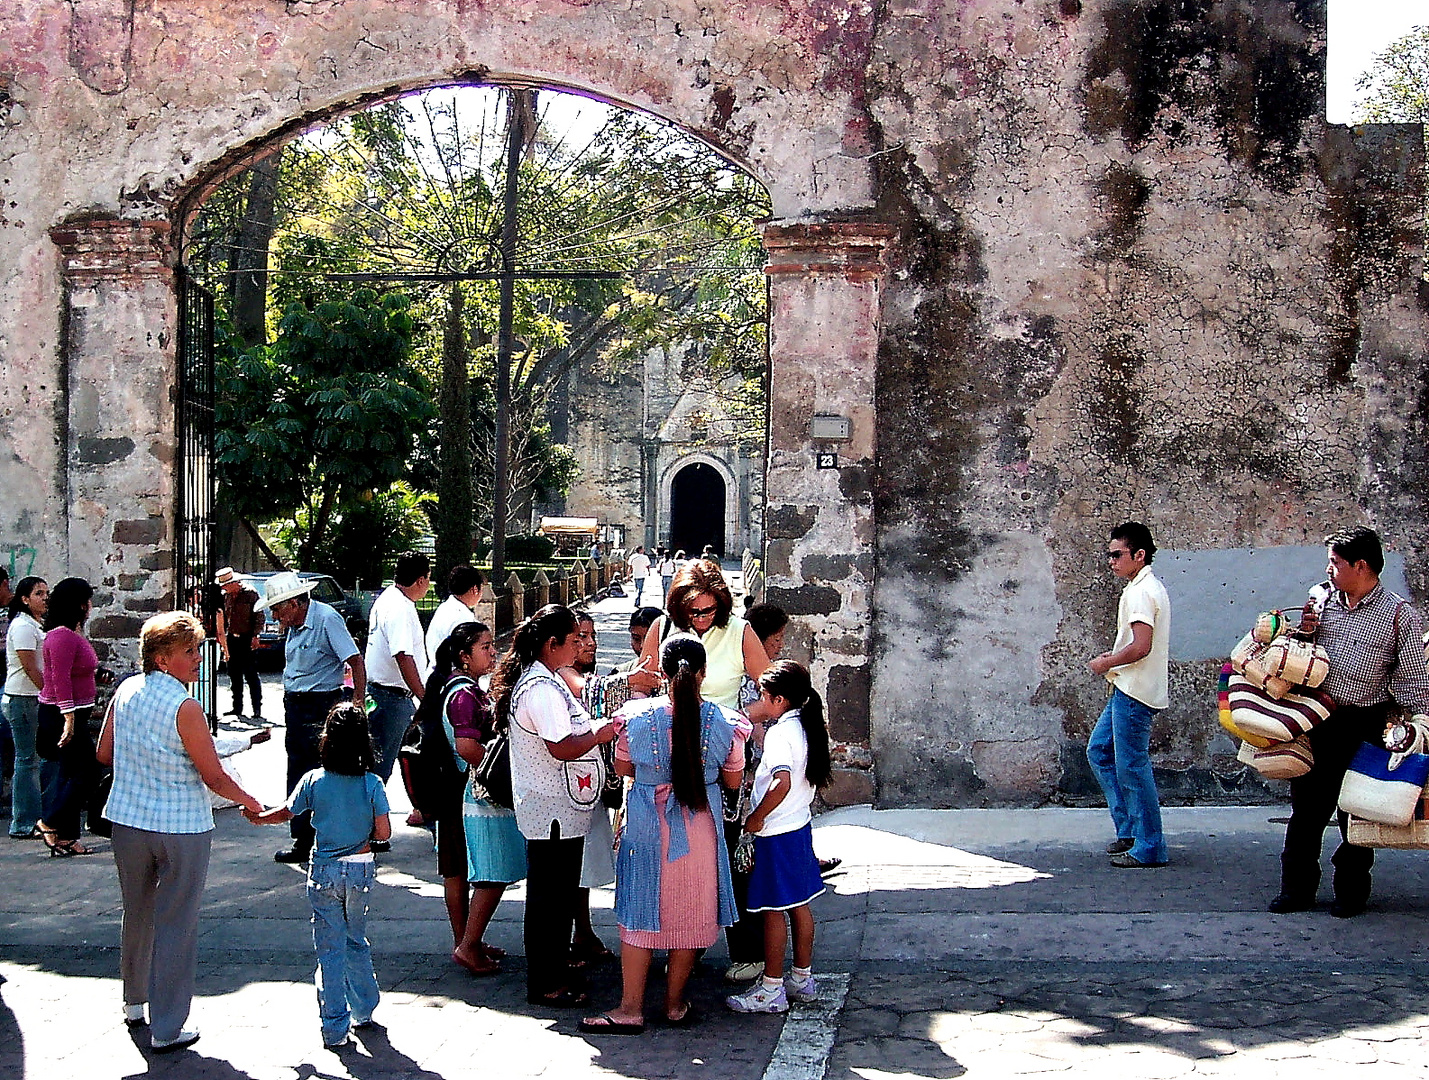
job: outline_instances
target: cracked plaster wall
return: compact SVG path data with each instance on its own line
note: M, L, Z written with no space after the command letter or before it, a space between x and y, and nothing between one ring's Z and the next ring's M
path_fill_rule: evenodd
M1101 555L1107 527L1128 516L1145 517L1164 546L1182 551L1312 545L1333 522L1370 520L1396 543L1417 598L1426 594L1425 317L1419 282L1424 154L1416 129L1348 131L1323 124L1324 0L663 0L273 0L0 0L0 311L1 554L54 578L69 570L109 578L126 599L147 606L166 582L151 511L170 496L162 480L172 311L154 277L97 286L122 290L98 327L117 343L122 365L82 350L51 230L65 222L118 217L180 223L187 201L272 140L361 103L440 82L512 76L587 89L656 112L718 144L768 185L776 217L888 222L897 230L878 325L821 308L826 343L877 331L876 429L841 474L812 476L799 441L801 388L847 389L817 350L776 376L769 515L771 583L811 609L790 639L795 654L814 648L838 698L857 703L872 671L871 709L843 717L845 736L869 736L878 754L878 796L884 804L1022 802L1090 795L1080 749L1105 692L1083 663L1107 644L1116 600ZM1175 662L1173 702L1154 732L1155 759L1172 797L1262 795L1231 762L1213 721L1210 662ZM80 491L108 516L98 525L72 511ZM91 379L99 413L62 387ZM858 655L871 612L876 639L871 664Z

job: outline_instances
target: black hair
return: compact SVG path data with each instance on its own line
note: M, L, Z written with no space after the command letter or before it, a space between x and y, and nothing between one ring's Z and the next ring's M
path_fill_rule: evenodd
M509 721L511 695L516 683L527 668L538 660L542 649L548 641L554 639L564 642L576 629L576 618L573 612L563 605L549 604L539 610L521 624L514 633L509 651L501 659L491 679L491 694L497 727L504 728Z
M0 584L8 581L10 577L10 573L8 568L0 564Z
M650 606L645 606L634 611L631 616L629 626L631 630L642 628L648 629L655 622L666 614L661 608Z
M1128 521L1111 530L1110 539L1125 541L1132 556L1140 549L1146 553L1145 563L1149 565L1153 560L1157 549L1149 529L1145 524L1137 521Z
M54 586L50 593L49 601L43 628L47 631L60 627L78 630L85 618L85 606L93 597L95 589L83 578L71 577L62 580Z
M417 552L407 552L398 557L394 572L394 583L400 587L408 587L430 573L430 561L427 555Z
M334 705L327 716L319 743L319 756L322 767L328 772L349 776L361 776L376 769L377 755L372 740L366 712L362 707L348 701Z
M485 577L482 572L467 564L459 564L452 567L448 575L447 584L448 594L458 596L464 595L474 588L479 587L485 583Z
M1383 549L1380 535L1374 530L1363 525L1337 531L1325 537L1324 544L1341 558L1350 564L1364 560L1376 575L1382 573L1384 562Z
M810 674L801 664L791 660L780 660L775 662L761 674L757 685L771 696L783 696L799 713L807 744L806 776L812 787L819 788L831 779L832 763L823 703L819 694L813 689Z
M421 726L423 731L430 730L428 714L439 711L444 703L443 690L455 671L460 656L471 651L483 634L490 633L490 628L480 622L459 623L437 647L433 660L434 667L427 680L423 697L414 718Z
M12 620L22 612L28 612L28 608L24 603L31 595L36 585L43 584L45 579L35 576L27 576L20 579L14 587L12 598L8 606L8 613Z
M661 649L661 669L669 679L672 714L671 739L671 774L672 788L677 801L693 813L708 808L708 795L705 787L701 732L701 702L696 679L706 668L706 651L699 639L691 635L680 634L668 638Z
M784 610L773 604L763 603L751 606L744 616L746 620L762 642L788 625L789 617Z
M583 608L571 609L578 625L580 623L588 622L594 625L595 621L593 614L588 609Z

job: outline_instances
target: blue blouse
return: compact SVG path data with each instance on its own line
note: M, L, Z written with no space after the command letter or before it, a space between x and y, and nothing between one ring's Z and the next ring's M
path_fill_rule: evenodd
M616 919L627 930L659 932L660 920L661 837L656 787L672 782L670 757L672 713L668 698L656 698L628 717L625 730L630 757L635 769L634 784L628 793L625 824L617 857ZM701 706L701 742L705 784L710 814L722 804L718 786L719 771L730 752L736 732L737 714L706 700ZM717 829L718 919L720 926L731 926L738 920L726 846ZM674 861L688 854L687 820L695 816L670 793L666 801L665 818L669 831L669 858Z

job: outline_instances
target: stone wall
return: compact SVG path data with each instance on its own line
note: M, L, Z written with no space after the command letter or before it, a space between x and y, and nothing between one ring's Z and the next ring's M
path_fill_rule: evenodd
M1393 543L1410 591L1429 594L1421 132L1410 127L1349 131L1324 124L1324 0L0 0L0 555L53 579L73 571L102 585L98 618L121 652L144 612L167 600L171 588L174 307L170 268L189 211L212 185L303 127L408 90L457 81L528 81L589 91L696 132L769 187L775 218L765 229L771 290L771 421L766 475L769 596L797 613L791 653L812 661L848 765L876 763L877 797L886 804L1030 803L1090 796L1083 741L1106 692L1084 666L1110 637L1115 595L1102 557L1106 533L1120 519L1150 523L1189 595L1313 547L1332 524L1367 520ZM1262 797L1230 759L1210 695L1215 664L1201 648L1174 656L1173 702L1152 740L1163 783L1172 798ZM808 430L814 412L851 420L851 439L815 445Z

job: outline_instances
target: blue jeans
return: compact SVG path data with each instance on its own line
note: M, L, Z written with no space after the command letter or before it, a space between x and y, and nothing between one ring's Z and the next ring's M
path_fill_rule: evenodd
M378 757L375 771L385 783L391 777L404 736L415 714L416 704L412 696L404 690L399 692L378 684L369 683L368 688L376 707L368 714L369 726Z
M12 815L9 832L11 836L29 836L42 813L40 759L36 749L36 736L38 725L38 697L5 695L0 705L14 742L15 763L12 784Z
M379 1000L379 990L374 973L366 927L369 899L375 876L375 862L312 861L306 887L312 910L313 941L317 957L316 988L320 1011L323 1042L331 1044L343 1038L351 1026L368 1023Z
M1087 750L1088 761L1103 791L1119 838L1135 840L1129 855L1141 862L1158 863L1168 861L1168 852L1164 837L1158 797L1149 756L1149 742L1152 722L1157 711L1117 689L1113 692L1089 739Z

